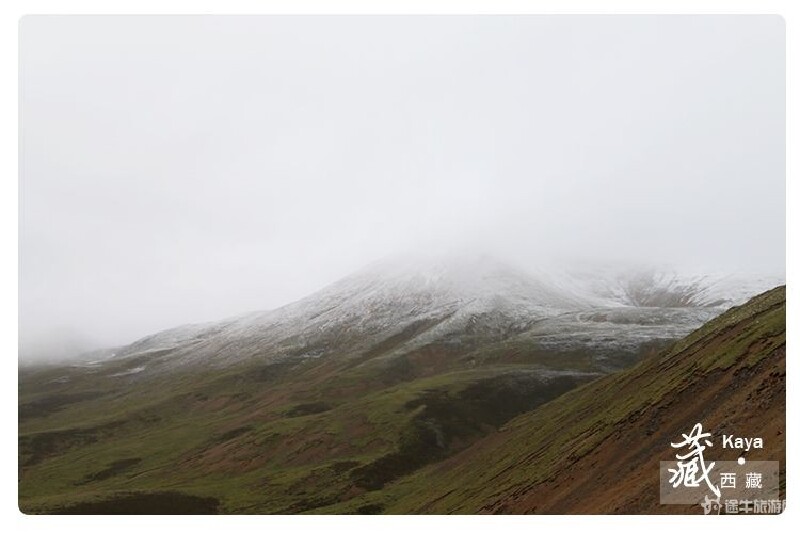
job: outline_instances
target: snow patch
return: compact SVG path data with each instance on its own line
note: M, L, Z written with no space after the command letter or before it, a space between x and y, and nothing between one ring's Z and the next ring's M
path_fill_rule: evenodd
M136 367L125 371L109 375L111 376L109 377L118 377L131 375L139 373L143 371L147 367L143 366L139 366L141 367Z

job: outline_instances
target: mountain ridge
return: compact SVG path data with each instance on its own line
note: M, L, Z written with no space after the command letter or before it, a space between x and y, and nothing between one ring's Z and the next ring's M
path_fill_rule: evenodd
M544 342L581 344L580 339L548 336L553 329L583 330L587 321L614 325L641 323L641 331L612 331L623 336L622 347L627 350L647 334L664 340L681 336L736 303L774 281L770 278L753 279L749 284L730 276L695 275L685 279L674 272L647 270L588 277L586 273L558 274L523 271L484 254L467 256L404 256L379 260L299 300L272 310L252 312L223 320L167 329L105 353L117 358L158 352L165 356L153 363L171 370L189 364L225 366L271 353L274 361L287 357L313 358L324 356L333 331L340 344L344 335L351 336L352 351L363 351L408 329L418 322L436 323L420 334L409 349L446 338L451 332L463 330L476 322L501 336L530 329L533 324L541 321L543 332L536 333Z
M646 308L630 306L559 308L538 305L541 288L504 268L468 268L456 291L441 283L442 271L420 279L412 268L407 275L361 274L278 313L253 314L207 326L187 326L131 345L130 350L92 364L20 369L19 434L21 508L28 512L98 512L155 509L155 500L174 501L182 509L196 505L199 512L324 512L335 509L361 512L392 507L386 502L372 501L412 482L417 474L505 431L502 426L518 415L543 409L571 390L647 358L672 345L681 333L720 313L716 308ZM224 350L237 356L229 365L209 365L202 362Z
M659 355L647 359L632 368L576 388L540 408L516 417L486 439L438 464L420 470L383 493L373 493L334 510L339 511L367 506L391 513L702 513L700 505L664 506L659 504L658 461L674 460L674 451L669 444L699 421L715 435L717 447L708 449L715 460L736 461L742 451L720 448L720 432L762 436L769 445L746 452L747 460L772 460L780 463L782 493L785 499L785 287L777 287L727 311ZM424 498L419 498L419 486L426 487Z

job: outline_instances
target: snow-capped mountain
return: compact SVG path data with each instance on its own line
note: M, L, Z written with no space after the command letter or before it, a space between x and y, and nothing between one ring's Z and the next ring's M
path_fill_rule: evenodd
M616 267L604 265L594 265L581 267L553 268L539 271L539 275L561 289L598 306L668 307L675 308L689 307L726 308L744 303L751 297L785 282L783 277L730 272L726 273L717 272L713 273L688 271L667 267Z
M141 370L178 368L193 365L220 367L253 360L271 362L294 358L301 360L331 356L355 358L380 346L387 354L405 354L433 343L464 346L464 350L515 339L552 351L590 349L611 358L616 351L636 351L643 343L679 338L724 310L780 283L780 279L739 279L729 276L682 276L670 271L636 270L621 271L587 270L531 274L486 256L402 256L379 261L296 302L271 311L253 313L209 324L182 326L140 340L115 352L114 358L136 357L148 359Z
M142 339L116 352L115 358L157 352L175 364L206 363L216 366L254 358L277 360L287 357L315 358L344 348L355 354L418 323L430 324L422 341L442 336L462 328L484 326L481 334L490 337L506 335L508 330L524 328L529 322L556 316L567 311L589 307L590 303L549 285L507 265L484 256L436 261L420 257L394 258L377 262L303 299L275 310L250 314L210 324L182 326Z

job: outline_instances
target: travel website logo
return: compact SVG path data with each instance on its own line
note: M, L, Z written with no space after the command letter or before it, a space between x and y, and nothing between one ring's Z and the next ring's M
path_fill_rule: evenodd
M675 451L675 461L660 461L660 504L699 504L705 514L779 514L785 509L786 501L780 499L779 461L746 460L747 452L764 448L764 440L759 437L747 437L724 434L720 436L715 447L715 437L703 429L702 423L696 423L688 433L682 434L679 440L669 443ZM741 451L739 458L734 461L714 460L716 450L733 449Z

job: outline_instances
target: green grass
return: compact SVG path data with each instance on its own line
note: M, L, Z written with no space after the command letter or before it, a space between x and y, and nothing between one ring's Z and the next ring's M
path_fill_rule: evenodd
M256 364L221 372L176 375L119 388L105 376L118 368L93 376L76 369L47 369L21 374L20 405L30 415L20 420L21 478L19 489L21 507L30 512L48 512L84 502L164 491L217 499L219 512L304 512L340 502L379 487L431 462L456 452L521 411L517 408L484 405L492 388L531 398L518 404L523 408L543 402L589 378L583 377L564 379L555 387L539 387L534 366L519 364L494 364L395 383L384 375L389 366L370 361L335 369L322 362L273 369ZM89 390L93 393L53 410L46 404L75 391ZM436 453L424 453L432 441ZM68 383L52 382L67 375Z
M547 480L566 465L589 453L627 420L662 402L695 382L697 374L723 371L735 363L744 367L752 366L785 343L785 288L781 287L765 293L743 306L732 309L699 329L664 353L644 361L630 370L607 376L565 393L542 407L511 420L503 429L504 439L474 453L461 462L448 462L446 466L434 465L419 470L380 491L369 493L355 499L325 507L322 512L342 513L357 512L358 508L366 506L389 513L444 512L476 513L483 504L518 488Z
M423 324L368 354L271 365L252 363L224 370L180 372L145 379L108 377L147 362L147 358L115 362L99 371L65 367L22 370L20 374L20 507L27 512L56 512L71 509L114 509L107 499L126 509L141 509L158 493L181 506L227 513L406 512L420 510L437 494L434 510L471 511L501 485L505 490L552 474L548 467L519 474L515 468L521 457L538 465L556 465L560 457L586 454L617 422L684 386L693 372L725 368L745 354L756 364L759 351L747 351L755 342L766 348L783 344L783 292L774 290L744 307L733 309L686 338L658 358L649 359L634 370L596 380L578 390L574 388L594 378L591 374L539 380L541 370L597 370L590 352L556 353L543 351L523 335L479 349L450 352L447 346L429 346L415 353L395 354L396 344L434 324ZM437 471L442 461L501 429L508 432L507 445L486 460ZM709 339L747 319L758 325L735 334L730 348L711 349Z

